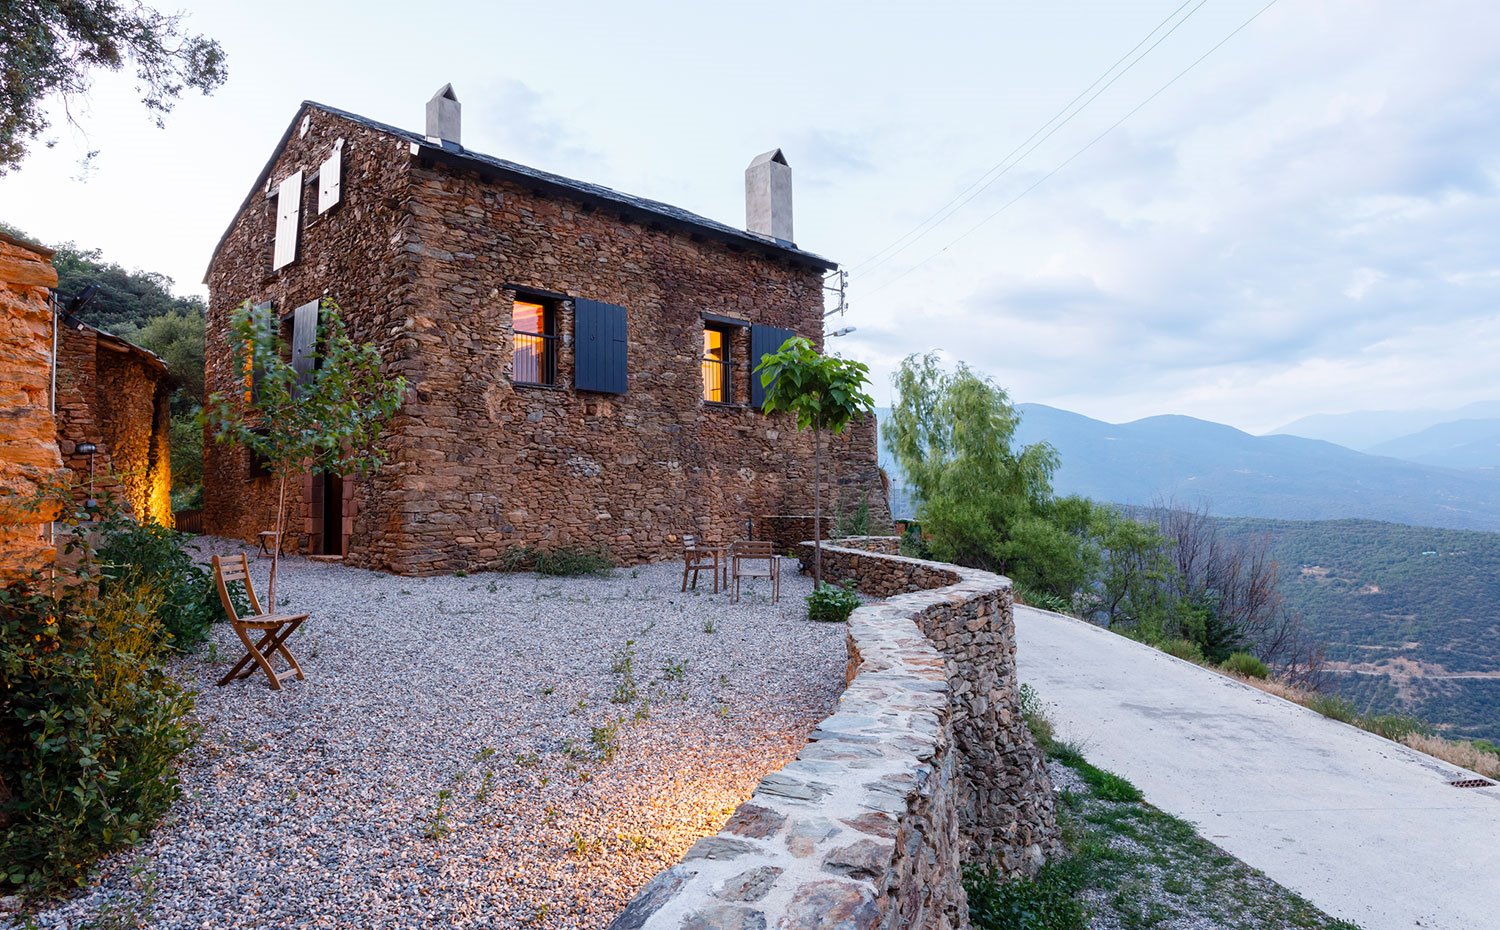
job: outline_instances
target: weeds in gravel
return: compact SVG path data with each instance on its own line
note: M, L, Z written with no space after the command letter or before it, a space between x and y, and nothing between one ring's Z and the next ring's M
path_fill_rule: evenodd
M440 841L451 833L451 828L448 822L448 814L447 805L452 796L452 791L446 787L438 791L436 804L424 833L427 838L436 841Z
M549 696L556 691L556 687L552 685L546 685L541 689L540 694L543 696Z
M571 833L570 844L571 850L575 858L582 859L588 858L592 854L600 851L603 847L603 839L586 837L579 831L575 829Z
M117 898L105 902L92 917L77 925L77 930L136 930L150 926L152 914L157 896L157 873L147 868L142 860L131 866L130 881L134 897L123 901ZM36 923L29 921L24 928L40 927Z
M531 570L543 575L558 576L600 575L606 576L612 573L615 566L614 560L609 551L601 547L592 549L576 547L561 547L549 550L528 546L518 546L506 551L499 560L501 570L510 572Z
M712 635L712 634L716 633L716 627L713 618L711 617L705 620L702 628L704 633Z
M486 801L493 788L495 773L490 769L486 769L482 772L480 784L475 794L475 801L479 803Z
M599 758L604 761L611 761L617 754L619 730L622 720L618 718L601 725L592 728L591 741Z
M676 660L665 663L663 670L664 680L672 682L683 682L686 678L686 660Z
M539 764L540 760L540 756L534 752L525 752L518 754L515 758L516 765L522 768L532 768Z
M486 589L488 593L493 594L498 593L498 586L495 581L491 580L488 584Z
M633 703L639 697L633 671L633 666L635 655L635 640L627 640L624 647L616 653L610 670L618 677L611 698L612 703L620 704Z

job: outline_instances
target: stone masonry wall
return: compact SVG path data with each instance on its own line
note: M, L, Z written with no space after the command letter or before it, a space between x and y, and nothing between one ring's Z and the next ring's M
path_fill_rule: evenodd
M854 580L865 593L888 598L859 608L849 620L850 681L833 715L821 722L796 760L765 778L717 835L698 841L680 863L655 877L612 924L610 930L799 930L815 928L914 930L968 926L960 866L966 862L990 864L1013 876L1031 874L1058 846L1053 794L1042 757L1018 716L1009 580L989 573L871 551L887 545L867 538L823 548L825 576Z
M49 402L52 343L52 329L49 290L57 285L57 274L51 263L51 251L0 233L0 580L47 564L54 553L43 537L43 526L55 516L55 509L40 511L28 506L38 493L64 474Z
M345 138L343 203L319 218L305 193L299 258L278 272L269 271L274 217L260 189L234 222L210 269L209 391L237 387L224 340L228 311L243 300L273 300L282 311L324 294L340 302L355 338L377 344L389 372L406 376L412 388L385 441L390 463L355 491L348 556L352 564L415 574L494 568L513 546L603 546L625 564L676 555L683 532L722 542L742 537L747 517L806 512L811 506L812 440L785 415L767 416L749 406L748 334L741 328L732 337L734 404L704 404L699 363L704 312L789 328L822 342L822 270L797 260L711 241L521 185L411 158L406 142L311 107L308 133L292 132L266 178L271 186L298 168L311 171L337 138ZM629 390L620 396L574 390L573 297L602 300L627 308ZM274 510L269 479L250 479L247 457L215 446L205 457L205 529L246 539L270 526ZM520 288L556 294L557 387L521 385L513 378L512 302ZM888 518L871 419L832 442L825 456L825 501L866 499L877 522ZM303 514L313 509L304 489Z
M137 517L171 527L169 423L169 386L165 368L140 350L129 348L89 327L62 326L59 333L56 437L66 465L74 472L78 495L98 497L107 492L120 495ZM91 465L90 458L75 451L82 442L91 442L98 446Z

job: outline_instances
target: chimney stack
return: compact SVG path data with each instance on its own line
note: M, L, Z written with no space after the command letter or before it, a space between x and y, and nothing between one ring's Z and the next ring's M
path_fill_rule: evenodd
M780 148L757 156L745 171L747 231L769 237L787 245L793 244L792 200L791 170Z
M428 139L441 145L446 148L462 148L460 139L461 123L461 107L450 83L443 86L426 104L426 135Z

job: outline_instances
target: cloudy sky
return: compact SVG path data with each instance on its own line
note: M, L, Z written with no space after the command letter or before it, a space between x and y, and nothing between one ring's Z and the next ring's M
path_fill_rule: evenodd
M1043 0L973 3L327 3L184 1L194 29L220 39L229 55L229 83L212 97L185 99L159 131L132 96L129 75L100 77L88 102L72 106L82 131L55 120L55 143L0 180L0 218L47 241L76 240L123 264L168 273L183 292L198 292L210 250L303 98L420 130L426 98L451 80L463 104L468 147L679 205L742 226L743 169L754 154L781 145L795 170L797 243L850 269L849 315L830 324L858 329L833 345L872 364L883 403L890 369L907 353L937 348L989 373L1014 396L1113 420L1180 412L1263 432L1310 412L1448 406L1500 397L1500 67L1500 12L1476 0L1279 0L1213 52L1267 0Z

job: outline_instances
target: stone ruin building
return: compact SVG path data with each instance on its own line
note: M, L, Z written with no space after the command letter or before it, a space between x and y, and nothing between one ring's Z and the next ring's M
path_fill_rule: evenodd
M350 563L408 574L495 568L513 547L603 547L625 564L676 555L684 532L722 543L778 521L761 518L812 512L813 444L787 415L766 416L754 364L795 333L822 347L825 277L837 265L793 243L791 170L779 149L754 159L745 176L748 229L738 229L674 207L468 150L461 144L460 105L448 86L427 104L426 132L417 134L310 101L301 106L215 249L209 267L207 391L235 391L243 381L228 343L229 312L245 302L273 306L298 358L315 347L320 298L339 305L353 339L375 344L389 373L406 377L410 392L385 437L388 463L372 478L308 473L289 513L288 548L347 557ZM204 531L249 540L274 525L274 484L246 450L209 443L205 451ZM846 431L825 455L824 499L848 513L863 502L878 527L889 518L872 417Z

